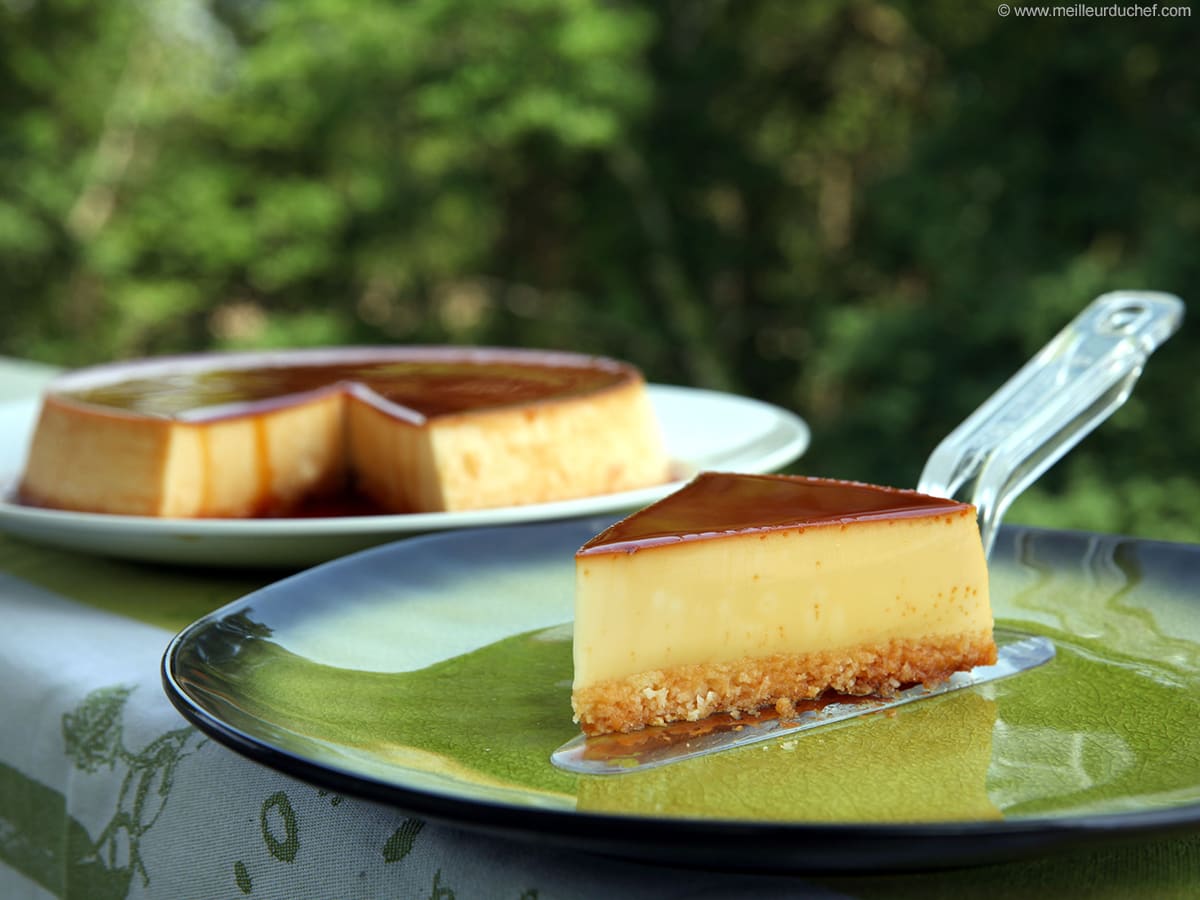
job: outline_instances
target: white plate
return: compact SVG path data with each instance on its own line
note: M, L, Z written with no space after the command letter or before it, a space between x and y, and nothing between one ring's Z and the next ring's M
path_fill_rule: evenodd
M539 521L636 509L680 487L680 481L649 488L568 501L462 512L285 519L174 519L73 512L23 506L11 501L37 415L37 399L0 405L0 530L33 541L85 552L147 561L220 566L305 566L411 534L455 528ZM799 457L809 445L810 433L805 421L785 410L756 400L700 389L651 384L649 392L664 433L668 453L688 475L701 470L771 472Z

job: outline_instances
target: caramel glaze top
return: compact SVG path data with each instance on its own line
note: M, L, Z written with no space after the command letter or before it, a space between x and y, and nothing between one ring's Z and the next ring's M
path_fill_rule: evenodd
M753 532L852 524L856 522L972 513L970 504L930 496L917 492L856 482L785 475L753 475L705 472L671 495L623 519L584 544L576 556L610 553L629 553L656 546Z
M398 416L418 420L478 410L522 405L601 390L641 378L634 368L613 360L567 353L446 347L409 347L181 357L172 358L96 367L75 373L52 390L65 399L126 412L165 418L208 419L240 415L265 407L285 405L289 397L329 390L352 390L376 395Z

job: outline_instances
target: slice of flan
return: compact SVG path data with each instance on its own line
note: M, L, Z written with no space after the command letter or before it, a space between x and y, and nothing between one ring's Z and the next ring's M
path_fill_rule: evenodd
M719 712L741 714L772 706L786 716L795 702L831 691L854 695L891 694L905 684L941 682L955 672L996 661L985 559L973 506L910 491L844 481L791 476L703 473L673 494L615 524L584 545L576 554L573 709L584 733L626 732L676 721L694 721Z
M364 497L381 513L455 511L564 500L649 486L668 480L668 462L643 378L636 368L614 360L568 353L443 347L341 349L179 357L100 366L68 374L52 384L45 396L18 493L22 502L69 510L167 517L241 517L287 514L312 497L349 493Z

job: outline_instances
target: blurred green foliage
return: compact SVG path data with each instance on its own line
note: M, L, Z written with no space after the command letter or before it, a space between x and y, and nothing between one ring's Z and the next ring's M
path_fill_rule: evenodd
M1191 18L1000 18L991 2L857 0L797 3L684 0L642 5L601 0L416 0L162 1L0 0L0 353L67 365L183 350L355 343L444 342L556 347L618 355L640 364L652 380L708 386L756 396L798 411L814 428L814 445L794 470L910 485L936 442L1097 294L1119 287L1164 289L1195 300L1200 286L1200 23ZM1156 355L1130 403L1016 504L1008 520L1200 542L1198 331L1191 322Z

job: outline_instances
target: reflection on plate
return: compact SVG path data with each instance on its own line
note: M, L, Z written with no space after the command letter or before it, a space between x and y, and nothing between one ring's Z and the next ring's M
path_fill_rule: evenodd
M1052 851L1075 842L1200 825L1200 610L1192 588L1200 571L1200 548L1060 532L1003 530L991 565L994 603L1000 626L1052 638L1058 655L1045 665L1017 676L798 735L626 775L579 776L552 767L549 754L577 732L569 713L574 550L611 519L596 518L417 537L325 565L265 588L195 623L173 641L162 662L165 688L175 705L202 730L246 755L323 786L456 823L628 857L749 869L889 869L959 865Z
M583 499L479 511L286 519L170 519L85 513L33 508L12 502L12 492L21 469L37 411L37 402L0 405L0 529L25 538L70 549L143 560L204 565L301 566L319 562L408 534L457 528L549 520L636 509L677 488L681 482ZM653 385L648 390L664 433L668 453L685 477L704 469L768 473L786 465L802 454L809 444L809 427L792 413L760 401L699 389Z

